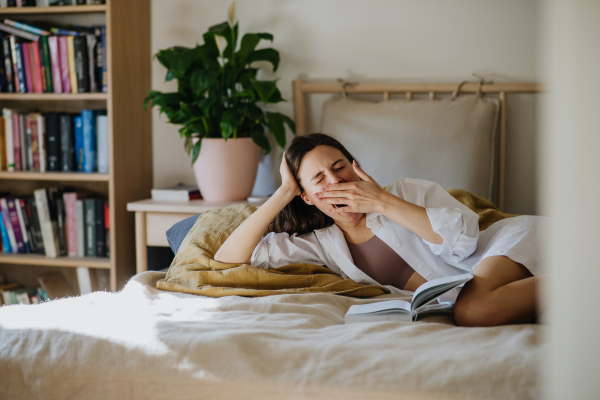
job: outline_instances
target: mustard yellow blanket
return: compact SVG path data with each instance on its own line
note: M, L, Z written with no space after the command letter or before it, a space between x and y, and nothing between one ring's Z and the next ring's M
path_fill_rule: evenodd
M282 294L305 293L329 293L357 297L371 297L389 293L389 289L379 286L360 284L349 279L345 279L322 266L304 263L293 264L269 270L245 264L226 264L215 261L213 256L228 237L258 207L243 205L237 205L209 211L200 216L182 243L164 279L158 281L156 287L163 290L181 292L216 297L235 295L255 297ZM460 189L448 189L451 195L480 215L479 222L480 230L484 230L493 223L513 215L502 213L491 203L479 197Z

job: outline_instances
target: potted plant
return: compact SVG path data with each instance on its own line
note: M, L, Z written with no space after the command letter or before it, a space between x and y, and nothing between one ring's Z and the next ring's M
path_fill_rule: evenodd
M272 48L255 49L261 40L274 40L270 33L248 33L243 36L238 48L238 24L233 22L234 2L230 7L228 21L210 27L203 37L204 43L193 48L176 46L159 51L155 56L166 69L166 81L177 80L177 92L166 93L149 90L143 106L158 107L161 114L165 114L169 123L180 125L179 133L191 158L197 182L204 199L211 201L228 201L243 200L250 195L255 181L261 148L269 154L271 147L265 133L271 133L282 150L286 143L285 124L295 133L295 123L286 115L265 110L263 106L284 101L276 85L276 80L260 80L256 79L259 68L253 64L259 61L269 62L276 72L280 59L278 51Z

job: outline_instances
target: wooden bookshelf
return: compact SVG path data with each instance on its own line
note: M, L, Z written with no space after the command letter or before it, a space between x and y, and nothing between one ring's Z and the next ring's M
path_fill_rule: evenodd
M107 5L82 5L80 6L63 6L41 7L24 7L0 8L0 14L8 15L39 14L50 14L73 13L105 13L107 10Z
M87 93L65 94L43 93L0 93L0 107L19 109L34 108L42 112L77 112L85 108L106 108L108 117L109 151L109 174L68 172L16 172L0 171L0 187L16 196L31 195L36 188L58 186L73 186L78 189L94 191L108 198L110 213L110 258L86 257L65 257L51 258L35 254L0 254L1 273L10 279L10 270L21 271L25 268L65 267L71 272L73 267L84 266L110 270L110 290L119 290L136 271L134 216L125 209L127 203L150 197L152 185L152 141L151 112L143 110L142 103L151 85L150 13L150 0L106 0L107 5L41 7L0 9L0 15L23 15L25 22L47 15L59 23L63 17L69 24L80 15L84 24L88 23L85 14L94 13L94 18L102 18L106 26L108 93Z

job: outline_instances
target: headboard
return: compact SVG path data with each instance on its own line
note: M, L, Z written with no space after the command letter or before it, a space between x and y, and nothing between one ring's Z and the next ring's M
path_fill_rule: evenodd
M381 94L384 101L389 100L391 94L403 93L407 101L411 101L414 94L428 94L429 100L435 100L437 94L445 94L454 92L459 84L451 83L425 83L421 84L415 83L360 83L354 84L332 83L310 83L299 80L293 80L293 94L296 134L300 135L307 134L307 115L306 94L340 94L344 92L348 94ZM500 102L500 118L499 135L497 191L498 195L498 205L501 211L504 207L505 174L506 152L506 110L507 94L536 93L540 92L540 85L536 83L492 83L468 82L460 85L460 92L475 93L480 89L483 94L497 94Z

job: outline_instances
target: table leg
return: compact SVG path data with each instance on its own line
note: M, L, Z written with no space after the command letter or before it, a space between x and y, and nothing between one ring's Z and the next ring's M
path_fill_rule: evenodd
M137 273L147 271L147 243L146 220L146 212L135 212L136 236L136 257L137 265L136 267Z

